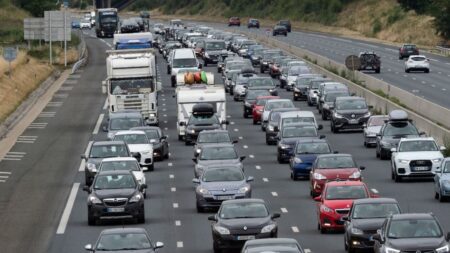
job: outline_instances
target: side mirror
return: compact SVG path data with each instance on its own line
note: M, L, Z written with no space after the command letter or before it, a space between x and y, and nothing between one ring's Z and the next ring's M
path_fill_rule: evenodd
M200 62L198 65L199 70L200 69L204 68L203 67L203 66Z
M179 126L186 126L186 122L183 121L179 123Z
M209 215L208 220L213 221L217 221L217 217L214 215L211 216L210 217Z
M321 124L318 125L318 130L322 130L323 129L323 125Z
M159 139L164 140L165 140L169 137L166 136L163 136Z
M333 151L333 154L338 154L340 152L338 151Z
M198 163L197 158L192 158L192 160L196 165Z
M141 192L145 190L143 189L147 189L147 185L145 184L141 184L139 187L139 189Z
M272 219L275 219L280 217L282 216L278 213L273 213L271 216Z
M103 125L102 128L103 132L108 132L108 129L106 125Z
M375 107L371 105L368 106L369 109L373 109Z
M94 251L93 248L92 244L86 244L88 245L84 245L86 246L84 247L86 251Z
M85 185L83 187L83 191L88 192L86 193L91 193L91 190L89 186Z
M222 122L221 120L221 124L229 125L231 123L227 120L223 120Z
M350 218L347 216L345 216L340 219L343 221L350 221Z
M87 158L85 154L81 154L80 156L82 157L80 158L86 160Z
M274 129L275 132L279 132L279 127L277 126L275 126Z
M365 170L365 166L360 166L359 169L361 170Z
M254 181L254 177L250 176L249 176L246 181L247 182L253 182Z
M319 202L321 201L321 196L318 196L314 198L314 201Z
M396 152L397 151L396 148L391 148L390 152L391 151L392 152Z
M160 242L156 242L155 246L155 250L156 249L164 247L164 243Z
M422 132L419 133L420 136L426 136L426 133L422 131Z
M450 241L450 232L448 232L446 236L446 240L449 241Z
M319 138L322 139L326 138L326 136L324 135L320 135Z
M102 82L102 93L105 94L107 93L107 85L105 80L103 81Z
M201 181L197 178L193 178L195 179L192 179L192 182L195 184L199 184L200 182Z
M234 144L238 143L238 140L234 140L233 139L232 144Z
M247 157L245 156L241 156L239 159L241 162Z
M374 234L371 238L372 241L377 241L381 243L382 241L381 235L377 233L378 234Z

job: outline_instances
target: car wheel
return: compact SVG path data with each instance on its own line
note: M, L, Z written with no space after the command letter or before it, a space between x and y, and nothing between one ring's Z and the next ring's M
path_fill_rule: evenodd
M169 66L167 66L167 74L171 74L171 71Z
M169 152L167 151L168 152L164 155L163 159L169 159Z
M294 101L298 101L298 98L294 96L293 99Z
M437 192L435 192L434 198L437 199L439 199L439 195L441 195Z
M260 67L260 73L264 73L264 71L262 67Z
M381 160L385 160L388 159L388 155L386 154L387 153L382 151L384 150L380 150L380 158Z
M381 69L380 71L380 68L379 68L375 70L375 73L380 73Z
M401 176L398 175L396 171L392 172L394 173L394 181L397 182L401 182L402 180Z
M350 246L348 248L348 253L355 253L356 251L356 249Z
M207 61L205 59L204 61L204 66L207 67L208 65Z
M323 227L319 224L321 223L318 224L319 228L321 234L326 234L327 232L326 228Z
M348 248L348 243L346 238L344 236L344 248L347 252Z
M196 208L198 213L203 213L205 211L204 207L203 207L198 204L197 203Z
M428 69L424 71L426 72L424 73L429 73L431 71Z
M222 251L214 242L213 244L213 249L214 253L222 253Z
M96 225L96 221L95 217L91 214L91 211L90 213L88 209L88 224L89 226L93 226Z
M446 201L446 197L441 194L443 193L439 193L439 199L438 197L439 201L440 202L445 202Z
M137 223L142 224L146 223L145 222L145 211L143 208L138 215L137 218Z
M402 60L404 58L401 56L399 56L399 60Z
M253 125L257 125L258 122L254 119L253 120Z
M287 34L287 33L285 33L284 35L286 38Z
M283 159L278 155L277 154L277 159L278 163L282 164L283 163L284 163Z
M322 112L322 116L321 114L322 120L327 120L327 116L325 112Z
M307 99L307 102L308 106L313 106L313 105L309 99Z
M152 164L148 166L148 171L154 171L154 163L152 163Z
M271 144L270 140L266 137L266 143L267 145L271 145Z
M248 114L244 112L243 115L244 118L248 118L249 115Z
M377 145L376 152L376 158L379 158L380 156L379 150Z

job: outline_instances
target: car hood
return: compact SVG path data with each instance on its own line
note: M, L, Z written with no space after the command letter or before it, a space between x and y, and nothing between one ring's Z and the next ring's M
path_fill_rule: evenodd
M198 160L198 165L206 166L210 165L219 164L228 164L226 165L233 164L239 164L241 163L239 159L226 159L222 160Z
M291 145L296 143L297 141L302 140L316 139L319 137L294 137L292 138L283 138L280 140L280 144L286 144Z
M411 138L418 137L418 135L397 135L395 136L384 136L382 137L382 141L387 142L393 144L398 144L401 138Z
M95 165L98 170L98 168L102 160L106 158L89 158L86 163L91 163Z
M337 169L317 169L315 172L319 173L325 176L328 180L335 179L346 179L355 172L359 171L359 169L357 168L341 168Z
M395 159L412 159L416 160L429 159L443 158L443 156L441 152L439 151L423 151L419 152L398 152L395 157L397 158Z
M227 55L228 53L228 51L224 49L222 50L206 50L206 53L209 55Z
M237 229L242 230L245 225L248 229L257 228L261 228L269 224L270 220L271 222L270 216L266 216L268 217L258 218L250 218L230 219L221 219L220 221L220 225L224 226L230 229Z
M220 129L220 125L218 124L213 124L209 125L191 125L187 127L187 130L192 129L196 131L197 132L204 130L209 130Z
M354 200L352 199L347 199L345 200L325 200L324 199L323 204L330 208L335 210L336 209L350 209L352 205Z
M369 231L374 231L381 228L381 227L385 220L385 218L372 218L370 219L352 219L351 222L353 227L358 228L364 231L371 230Z
M101 189L95 190L95 194L98 198L102 199L107 198L129 198L135 194L136 190L135 188L130 188L126 189L107 189L99 190Z
M450 180L450 173L443 173L441 174L440 175L440 180Z
M344 110L340 110L336 109L336 113L337 112L340 114L363 114L368 112L368 109L360 109Z
M319 154L296 154L295 156L296 158L300 158L301 159L303 163L313 163L318 155Z
M210 191L222 191L224 192L228 190L237 190L242 187L246 185L245 181L234 181L228 182L222 181L224 182L203 182L202 181L201 186L209 190Z
M382 126L368 126L366 129L366 133L374 133L378 134L380 131Z
M405 238L403 239L389 239L389 241L388 245L393 248L403 251L429 250L431 249L433 250L441 246L444 240L443 238Z
M132 171L133 175L135 176L136 180L140 180L144 178L145 177L143 172L141 171Z
M140 250L122 250L106 251L103 250L97 252L106 253L152 253L156 252L152 249L142 249Z
M141 152L152 151L153 148L151 144L128 144L128 146L131 152Z

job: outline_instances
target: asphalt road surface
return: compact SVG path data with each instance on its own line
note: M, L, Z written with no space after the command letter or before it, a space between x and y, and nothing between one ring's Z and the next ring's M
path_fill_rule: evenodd
M176 127L176 107L173 89L165 72L166 66L165 60L158 56L157 62L163 89L159 96L160 126L169 137L170 149L170 159L155 164L155 171L146 173L149 190L145 204L146 224L138 225L127 222L113 222L96 226L87 226L87 193L83 192L84 174L80 157L91 141L106 139L106 133L101 131L101 122L105 122L105 95L101 95L101 82L106 76L105 51L111 47L112 39L95 39L91 31L86 39L89 50L89 60L87 66L68 80L54 98L51 103L29 129L24 132L22 137L11 150L6 160L0 161L0 176L7 176L0 181L0 252L34 252L65 253L82 252L85 244L94 243L102 229L117 227L139 226L147 229L153 241L162 241L166 246L158 252L184 252L201 253L212 252L212 241L210 223L206 218L212 214L196 212L194 187L192 183L194 165L191 159L193 155L193 146L188 146L177 140ZM287 164L278 164L276 160L276 146L266 146L264 133L248 119L242 117L243 102L234 102L228 94L227 108L228 120L232 123L228 127L232 137L239 140L237 147L240 155L248 156L244 162L246 175L255 177L252 197L265 199L272 212L280 212L279 237L291 237L297 239L308 252L344 252L343 234L337 233L322 235L317 229L316 204L309 195L308 181L291 181ZM325 134L333 148L341 153L351 153L359 164L367 167L362 174L369 187L378 190L381 196L397 198L405 212L434 212L447 232L450 228L449 203L440 203L434 199L433 184L429 181L419 181L395 183L390 179L390 161L381 161L375 158L375 150L363 148L362 132L331 134L328 120L323 122L317 114L316 119L325 126L320 134ZM305 102L294 102L300 108L316 112L315 108L308 107ZM204 68L217 74L215 79L221 83L221 79L216 72L216 66ZM292 94L281 90L280 96L292 99ZM395 76L385 70L388 64L384 64L383 74ZM290 39L303 33L296 33L283 39ZM34 139L23 144L23 138ZM435 70L429 76L439 75Z

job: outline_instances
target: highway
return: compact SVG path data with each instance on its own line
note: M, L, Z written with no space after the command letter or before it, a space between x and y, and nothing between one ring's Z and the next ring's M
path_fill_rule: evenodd
M195 206L195 196L192 182L194 165L192 161L193 148L177 140L176 127L176 107L173 89L167 74L165 60L158 55L157 62L163 89L159 96L160 126L169 137L170 149L170 159L155 164L155 171L146 173L149 193L145 201L146 223L141 225L125 222L108 223L96 226L87 226L87 216L86 193L82 191L84 175L80 154L84 153L91 141L106 139L106 133L101 131L101 122L105 123L105 95L101 95L101 81L106 77L105 50L110 49L112 39L95 39L92 31L86 38L89 54L88 64L79 72L69 78L41 115L23 135L9 152L7 159L0 162L0 176L7 175L0 183L0 252L34 252L65 253L82 252L85 244L95 242L101 230L114 227L131 226L146 227L153 241L161 241L166 244L159 252L183 252L201 253L212 252L211 228L207 217L213 213L197 214ZM236 145L240 155L248 156L244 161L246 175L255 177L252 197L265 199L272 212L280 212L279 236L296 238L307 252L344 252L343 234L337 233L322 235L317 229L316 204L309 195L308 181L291 181L287 164L278 164L276 160L276 146L266 146L264 133L248 119L242 117L242 102L235 102L228 96L227 108L230 134L240 142ZM447 232L450 228L449 203L440 203L434 199L433 184L429 181L419 181L395 183L390 179L390 162L376 159L375 150L363 148L362 132L331 134L328 120L323 122L317 114L316 119L325 126L321 133L325 135L335 151L352 154L359 165L367 166L362 176L369 187L378 190L381 196L397 198L404 212L434 212ZM395 52L385 52L381 56L385 63L380 77L395 77L395 71L402 72L399 61L389 72L385 69L390 66L384 58L391 54L397 62ZM303 44L314 43L323 45L340 42L309 35L309 39L298 39ZM412 75L439 79L438 69L434 68L430 75L416 74ZM308 107L305 102L294 102L300 108L316 112L315 108ZM215 73L217 82L223 83L214 66L203 69ZM334 51L346 54L352 49L348 45ZM296 32L283 39L295 41L295 37L304 34ZM280 90L280 97L293 98L291 93ZM345 59L341 54L335 54L336 59ZM34 140L23 143L25 137ZM397 80L404 80L401 72Z

